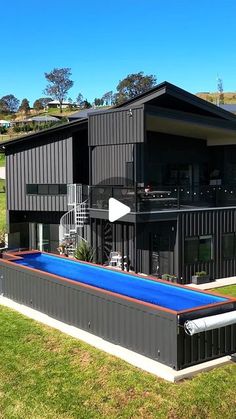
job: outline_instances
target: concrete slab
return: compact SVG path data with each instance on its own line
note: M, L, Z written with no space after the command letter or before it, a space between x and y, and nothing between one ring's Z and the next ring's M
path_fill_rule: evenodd
M208 283L199 285L191 284L187 284L186 286L194 287L194 288L203 290L207 290L215 288L222 287L230 285L235 285L236 283L236 277L227 277L229 278L225 278L217 279Z
M211 361L206 362L201 364L178 371L176 371L171 368L151 359L129 350L118 345L113 344L103 339L78 328L69 325L54 319L47 315L31 308L16 302L3 296L0 296L0 305L10 308L30 318L60 331L68 335L81 340L109 354L117 357L140 369L153 374L160 378L161 378L173 383L183 379L190 378L197 374L226 364L232 362L233 357L227 356Z

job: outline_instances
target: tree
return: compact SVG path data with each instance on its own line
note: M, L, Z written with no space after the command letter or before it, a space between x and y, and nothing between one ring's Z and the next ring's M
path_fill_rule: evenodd
M36 100L35 101L33 105L33 108L36 110L40 110L45 109L47 105L52 99L53 98L47 97L43 98L40 98Z
M74 82L70 79L71 73L71 69L69 68L54 68L51 72L47 73L45 73L45 77L49 83L46 87L45 92L47 94L51 96L55 99L59 101L60 111L61 113L62 111L62 105L64 100L66 100L68 92L73 85Z
M39 99L35 100L35 101L33 105L33 108L37 111L43 110L44 108L41 101Z
M21 111L25 113L26 114L28 114L30 110L30 107L28 99L24 98L21 103L20 108L19 106L19 111Z
M95 98L94 101L95 106L103 106L104 102L103 98Z
M144 93L155 86L156 84L156 76L152 75L144 75L143 71L138 73L130 74L127 77L120 81L117 87L116 103L119 104L129 99L131 99L140 94Z
M218 96L219 94L218 99L218 104L221 105L219 104L224 104L224 97L223 86L223 82L222 78L218 77L217 80L217 82Z
M106 92L102 97L103 100L106 106L112 105L113 103L114 98L113 91L108 91L110 92Z
M76 99L76 102L79 107L82 107L82 104L84 100L82 93L79 93Z
M17 111L19 106L19 102L21 102L12 94L8 94L10 95L3 96L0 100L0 111L6 113L12 113Z
M86 109L91 108L92 107L91 103L86 100L88 99L85 99L82 103L82 107Z

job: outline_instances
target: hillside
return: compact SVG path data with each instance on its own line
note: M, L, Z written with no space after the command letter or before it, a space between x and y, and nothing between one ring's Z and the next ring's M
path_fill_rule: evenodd
M197 96L212 103L216 104L218 100L219 94L218 92L199 92L195 94ZM236 104L236 92L224 92L224 103L227 104Z

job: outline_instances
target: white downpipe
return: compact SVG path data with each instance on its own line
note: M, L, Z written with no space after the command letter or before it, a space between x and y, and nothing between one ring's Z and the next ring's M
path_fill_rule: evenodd
M43 224L38 224L38 247L40 251L43 251Z
M230 325L236 323L236 311L232 311L230 312L206 317L193 320L187 320L184 324L184 329L186 333L187 334L191 336L197 333L198 333L211 330Z

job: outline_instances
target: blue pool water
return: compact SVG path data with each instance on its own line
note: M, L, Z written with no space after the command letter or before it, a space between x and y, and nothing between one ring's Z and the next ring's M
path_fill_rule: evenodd
M133 298L177 311L188 309L210 304L227 301L227 298L220 297L203 293L185 288L174 286L167 283L157 282L147 278L138 277L134 275L126 275L122 273L99 267L82 263L68 259L66 259L51 255L38 253L22 255L23 259L16 260L14 263L57 275L63 277L79 282L91 285L103 289L124 295Z

